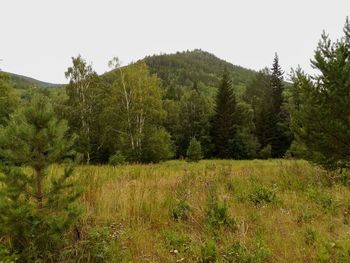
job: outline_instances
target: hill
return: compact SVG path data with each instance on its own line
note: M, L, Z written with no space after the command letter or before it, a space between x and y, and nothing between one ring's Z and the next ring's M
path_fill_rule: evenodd
M218 87L223 72L225 68L232 74L234 86L241 85L246 85L250 82L254 75L255 71L234 65L224 60L223 60L208 52L197 49L196 50L190 51L178 52L174 54L165 54L149 56L146 57L142 60L149 66L151 73L156 73L162 80L166 86L192 86L196 81L199 85L201 83L208 87Z
M198 49L191 51L178 52L174 54L165 54L148 56L138 61L144 61L149 67L152 74L157 74L162 81L164 86L169 87L180 87L184 88L188 87L192 87L194 83L205 86L209 88L216 88L219 84L223 71L225 68L232 74L234 86L244 85L245 86L250 82L255 73L255 71L234 65L224 60L223 60L208 52ZM25 76L7 72L9 74L14 84L18 88L26 88L35 87L46 88L59 87L64 85L44 82L36 79ZM107 81L111 81L109 72L102 75Z
M32 78L25 76L7 72L4 73L6 73L10 76L12 81L16 88L30 88L34 87L43 88L50 88L63 86L60 84L56 84L45 82Z

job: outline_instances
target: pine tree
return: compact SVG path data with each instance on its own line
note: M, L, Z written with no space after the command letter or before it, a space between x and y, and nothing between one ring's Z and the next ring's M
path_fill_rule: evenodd
M214 155L220 158L232 158L232 150L230 146L235 134L235 129L234 125L233 118L235 112L236 104L236 99L234 94L232 90L232 86L229 74L226 69L223 75L221 84L218 91L216 101L215 112L212 123L212 139L214 146Z
M277 53L275 53L275 58L274 56L273 64L271 70L271 83L270 81L272 93L271 91L272 99L272 110L276 116L280 114L283 101L283 93L284 87L283 80L284 82L283 75L284 73L281 68L279 64L279 59Z
M292 110L292 125L298 143L306 147L308 154L303 157L307 159L321 165L325 168L331 170L341 170L345 168L350 168L350 93L350 23L347 18L343 31L345 36L333 43L324 32L315 53L312 65L319 73L313 76L307 75L299 69L294 76L294 107Z
M10 114L14 112L14 111L17 107L19 101L18 96L15 92L14 87L11 85L10 78L6 73L0 72L0 125L6 125L9 119Z
M78 192L74 189L71 177L73 169L68 166L64 171L54 175L50 175L48 167L73 155L72 148L73 140L66 137L68 128L66 122L57 120L51 106L45 97L35 97L31 105L13 114L7 127L0 130L0 157L2 161L2 170L0 194L0 232L9 239L11 251L19 256L20 262L57 261L57 256L63 244L66 231L74 223L80 211L75 207L74 202L78 196Z
M190 142L189 146L187 150L187 160L193 162L197 162L203 158L201 145L199 141L197 141L195 137L193 137Z

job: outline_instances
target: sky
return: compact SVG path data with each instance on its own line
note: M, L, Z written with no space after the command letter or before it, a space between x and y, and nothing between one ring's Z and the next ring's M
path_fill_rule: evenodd
M270 66L275 52L279 55L282 67L286 73L299 65L307 72L312 72L310 61L323 29L335 40L342 36L342 29L347 15L350 15L350 0L211 0L67 0L0 0L0 64L2 70L35 78L43 81L55 83L67 83L64 73L71 63L71 57L81 54L99 74L108 71L108 61L115 56L125 65L149 55L196 49L197 48L207 51L233 64L256 70Z

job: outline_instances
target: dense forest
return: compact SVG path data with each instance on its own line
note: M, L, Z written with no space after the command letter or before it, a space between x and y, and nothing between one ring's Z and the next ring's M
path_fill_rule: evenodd
M110 62L112 70L99 77L80 55L72 59L72 65L65 74L70 83L64 87L52 85L44 88L40 82L31 82L36 88L25 88L17 75L12 75L12 82L3 74L9 90L13 89L12 94L19 94L18 103L12 109L25 105L38 95L45 96L54 109L58 117L68 121L70 136L76 135L75 151L81 155L82 161L88 163L105 163L119 159L130 163L134 162L153 163L172 158L185 158L190 141L194 138L200 142L204 158L248 159L257 158L283 157L288 149L293 137L289 127L289 115L285 107L288 96L288 84L284 81L277 54L270 69L265 69L259 73L236 66L222 60L209 53L199 50L194 50L168 55L156 55L122 67L116 58ZM17 86L17 91L10 87Z
M111 70L101 75L97 74L89 63L79 55L72 58L72 64L66 71L67 85L54 85L0 71L0 155L2 171L0 193L0 244L0 254L9 262L54 262L63 246L62 233L72 229L75 240L80 240L81 229L76 224L81 214L76 202L82 193L72 179L74 164L110 165L158 163L170 159L184 159L190 162L197 162L203 159L244 159L303 158L319 165L333 176L347 183L350 161L350 25L347 19L342 38L334 42L324 33L311 62L317 73L311 77L299 68L293 71L289 81L281 68L278 54L271 58L271 65L257 72L233 65L201 50L197 50L151 56L122 67L117 57L108 62ZM217 205L216 189L210 188L207 215L211 231L218 225L232 226L233 222L226 218L226 205ZM172 213L172 219L187 218L187 205L185 199ZM270 191L260 190L255 205L259 204L261 198L269 199ZM53 177L48 171L59 163L63 168ZM215 262L211 260L201 262Z

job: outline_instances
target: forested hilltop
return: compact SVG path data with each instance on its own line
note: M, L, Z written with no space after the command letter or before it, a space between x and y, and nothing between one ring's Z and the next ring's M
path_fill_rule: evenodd
M173 54L151 56L126 66L120 66L117 58L110 61L111 71L99 76L81 56L72 59L73 65L65 72L69 83L65 87L46 84L29 78L12 75L7 79L17 87L23 88L27 84L27 88L18 92L24 104L38 93L48 97L59 117L68 120L71 133L77 135L76 149L86 162L101 163L120 161L124 162L157 162L171 158L186 158L191 139L200 144L200 156L207 158L247 159L256 158L283 157L291 143L292 135L289 129L288 114L285 108L286 97L285 84L276 54L273 67L265 69L259 73L233 65L201 49ZM19 82L20 79L28 82Z
M210 53L197 49L192 51L178 52L175 54L168 54L148 56L142 60L148 65L151 73L155 73L162 79L165 86L174 88L175 87L185 87L190 88L195 83L201 83L207 87L210 87L216 89L220 82L224 67L232 74L232 85L248 85L254 76L255 72L251 70L238 66L236 66L221 59Z

